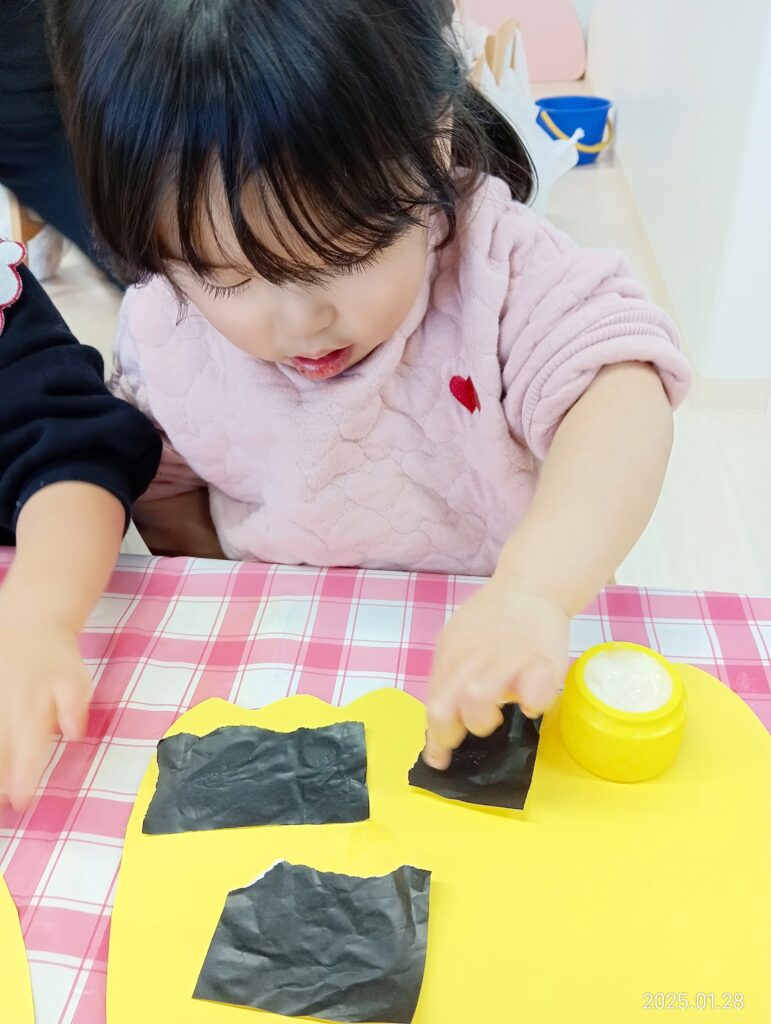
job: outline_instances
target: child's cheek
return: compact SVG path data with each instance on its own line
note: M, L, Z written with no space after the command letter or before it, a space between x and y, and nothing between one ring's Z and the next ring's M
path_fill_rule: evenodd
M415 239L408 245L399 245L385 255L383 259L364 273L346 279L336 297L336 303L342 323L350 323L358 335L365 334L383 340L391 336L405 320L420 294L426 271L426 248L423 239Z
M241 295L220 299L216 299L204 294L196 299L195 305L212 326L228 341L242 351L256 358L268 360L280 360L284 355L276 350L276 340L271 325L271 319L265 306L252 293L252 288Z

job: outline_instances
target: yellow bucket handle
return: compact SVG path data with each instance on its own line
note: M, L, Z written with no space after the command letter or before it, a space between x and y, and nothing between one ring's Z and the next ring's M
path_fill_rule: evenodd
M608 119L607 126L608 130L607 137L599 143L588 145L578 142L574 144L580 153L589 154L593 154L600 153L610 145L613 139L614 133L612 120ZM539 117L556 138L569 141L570 137L559 128L547 112L541 107Z

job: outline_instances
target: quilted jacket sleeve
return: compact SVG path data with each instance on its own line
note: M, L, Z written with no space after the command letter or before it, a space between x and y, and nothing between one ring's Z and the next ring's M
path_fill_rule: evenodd
M674 407L686 397L691 375L689 364L679 348L676 329L665 313L651 302L623 256L614 250L583 249L547 223L527 214L524 241L512 248L509 292L501 315L499 351L503 384L503 405L513 436L538 458L543 460L562 419L604 366L629 361L648 363L655 368Z

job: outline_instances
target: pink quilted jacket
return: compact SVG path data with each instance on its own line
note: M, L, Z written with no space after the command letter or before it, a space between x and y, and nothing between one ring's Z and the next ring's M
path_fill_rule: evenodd
M583 249L511 198L502 182L489 178L461 216L458 237L449 247L431 254L421 294L403 326L362 363L326 383L309 381L290 368L257 360L232 347L193 307L180 323L178 303L162 278L127 293L121 312L113 390L153 417L167 439L164 462L147 499L207 484L221 546L229 557L276 562L491 574L502 546L529 506L541 462L563 417L604 365L637 359L655 365L673 405L684 399L690 374L670 320L650 302L620 253Z

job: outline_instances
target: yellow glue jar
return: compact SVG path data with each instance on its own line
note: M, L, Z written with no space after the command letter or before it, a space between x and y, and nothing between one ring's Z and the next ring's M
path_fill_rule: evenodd
M687 710L686 694L678 670L657 653L637 644L614 642L593 647L577 660L569 671L560 707L560 729L564 745L575 760L584 768L601 777L617 782L631 782L652 778L667 769L673 763L681 744Z

